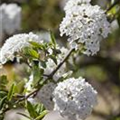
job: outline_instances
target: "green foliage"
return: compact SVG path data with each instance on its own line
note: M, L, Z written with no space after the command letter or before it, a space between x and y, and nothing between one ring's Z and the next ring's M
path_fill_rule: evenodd
M15 88L15 93L18 94L22 94L24 90L25 81L23 80L18 82L17 83L17 84Z
M4 74L3 76L0 76L0 114L4 108L7 101L7 96L8 92L7 91L6 86L8 82L7 78ZM5 117L2 116L5 114L1 115L0 116L1 119L0 120L1 120Z
M44 111L45 109L44 105L42 104L36 104L35 107L37 113L40 113Z
M44 73L43 69L40 69L39 66L34 65L33 70L33 76L34 82L33 83L33 87L38 87L40 81L42 80L43 76L43 71Z
M42 120L42 118L49 112L47 112L42 104L31 104L28 100L27 103L27 109L29 113L31 118L34 118L34 120Z
M35 110L33 105L28 101L27 102L27 109L29 113L32 118L36 118L37 116L37 112Z
M29 42L33 47L38 49L43 50L45 49L44 44L40 44L36 42L30 41Z
M55 49L56 47L56 40L54 35L52 31L50 31L51 42L54 47Z
M5 90L6 89L6 85L8 82L7 77L5 75L1 75L3 76L0 76L0 90Z
M44 117L48 112L49 111L45 110L42 112L41 113L35 120L42 120L43 117L44 119Z
M39 56L38 52L33 49L29 47L25 47L27 48L24 48L23 53L26 57L34 59L38 59L39 57Z
M7 98L10 102L14 94L15 90L15 84L13 84L10 89L8 93Z
M4 97L0 99L0 109L2 109L7 99L7 96L4 96Z
M1 90L0 91L0 99L6 96L7 95L7 91Z

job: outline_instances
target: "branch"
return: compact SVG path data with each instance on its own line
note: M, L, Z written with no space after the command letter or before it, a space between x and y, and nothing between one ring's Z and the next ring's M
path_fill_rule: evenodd
M22 96L22 98L20 98L17 102L16 100L16 104L17 104L23 101L28 99L30 97L35 95L33 94L36 94L39 90L40 88L33 91L29 94L26 96Z
M119 0L117 0L110 6L109 7L105 12L107 15L107 11L108 12L116 5L120 2Z
M73 52L75 49L73 47L68 53L61 63L58 64L58 65L53 71L49 76L48 74L49 79L50 77L51 79L58 70L64 63L69 57Z

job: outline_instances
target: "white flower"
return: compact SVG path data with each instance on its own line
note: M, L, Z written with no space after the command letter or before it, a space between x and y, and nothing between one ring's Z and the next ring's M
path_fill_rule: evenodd
M18 30L20 29L21 21L21 7L20 7L16 4L2 4L0 7L0 12L1 10L0 15L1 17L2 15L2 22L3 26L2 27L3 31L9 35L13 34L14 33Z
M54 93L54 98L53 100L55 105L54 106L54 110L56 110L60 112L62 116L70 120L76 120L85 119L90 115L93 108L97 103L97 94L96 90L94 90L92 86L81 77L77 78L79 79L71 78L70 78L62 82L58 83L58 85L55 89L53 95Z
M37 97L37 100L38 98L40 102L44 105L47 110L53 110L54 106L53 99L53 94L52 94L56 86L54 83L51 82L47 84L42 87L38 93L36 97Z
M29 79L26 83L25 86L26 92L27 90L26 95L27 95L29 91L31 91L33 88L32 84L33 86L34 77L32 73L29 77Z
M21 34L15 35L6 40L5 44L3 46L0 51L0 62L1 64L5 64L8 60L12 60L11 61L16 57L17 54L19 57L19 52L24 48L30 46L29 41L32 41L40 43L44 42L40 40L38 36L32 33L28 33L30 34Z
M91 0L68 0L68 2L66 4L64 8L64 10L69 12L70 10L71 12L71 8L75 6L78 6L82 4L87 4L91 2Z
M62 37L64 33L65 34L69 37L68 40L70 44L72 47L75 46L77 50L80 46L78 45L84 46L84 50L83 53L89 55L93 55L97 53L99 51L100 47L100 43L102 39L102 38L106 38L110 32L110 24L107 20L107 18L103 10L97 5L93 6L89 4L83 4L79 5L77 4L68 9L66 8L65 10L66 14L61 24L60 25L60 32ZM69 0L68 4L69 6L69 2L70 2ZM78 44L75 44L76 43Z

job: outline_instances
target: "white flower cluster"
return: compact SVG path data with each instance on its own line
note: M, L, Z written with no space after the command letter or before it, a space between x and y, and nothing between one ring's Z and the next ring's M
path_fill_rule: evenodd
M110 32L110 24L107 20L107 18L105 14L104 10L102 10L98 5L92 6L89 2L91 1L89 0L69 0L66 5L65 8L65 16L63 19L63 20L60 25L60 32L62 37L64 33L65 34L69 37L68 40L69 41L71 46L74 46L77 50L80 46L78 45L84 46L84 50L83 53L89 55L93 55L97 53L99 51L100 47L100 40L101 42L102 38L106 38Z
M71 9L71 7L73 7L74 5L77 5L77 4L89 3L91 0L62 0L60 1L60 5L62 9L66 10ZM67 2L68 2L68 3ZM67 3L67 4L66 3Z
M93 108L97 103L97 94L96 90L94 90L92 86L81 77L77 78L79 79L71 78L70 78L62 82L58 83L58 85L55 89L53 95L54 93L54 99L53 99L55 106L54 105L54 110L56 110L60 112L63 117L68 119L71 120L76 120L85 119L90 115Z
M47 84L42 87L38 93L37 96L36 96L39 101L44 105L47 110L53 110L54 106L53 99L53 94L52 94L56 86L56 84L55 84L51 82Z
M0 5L0 27L1 27L0 30L1 28L0 32L1 32L0 34L4 34L5 33L9 35L10 35L16 32L16 30L19 30L20 29L21 21L21 7L20 7L16 4L15 3L11 4L7 4L3 3L5 4ZM2 24L2 28L1 25L1 23Z
M13 36L6 40L5 44L3 46L0 51L0 64L5 64L8 60L12 60L11 61L15 58L15 56L19 55L18 56L20 55L18 53L24 48L28 46L30 46L29 41L33 41L35 42L42 43L43 41L39 39L39 38L35 33L34 35L31 31L29 34L18 34Z
M91 0L68 0L67 4L65 5L64 10L69 12L69 10L70 12L72 7L73 9L73 7L78 5L90 3Z

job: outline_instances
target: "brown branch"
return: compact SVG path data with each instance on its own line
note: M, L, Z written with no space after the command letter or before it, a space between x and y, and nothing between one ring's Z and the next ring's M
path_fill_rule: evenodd
M37 89L33 91L29 94L25 96L21 96L23 97L21 98L17 101L16 100L16 104L28 99L29 97L34 96L34 94L38 92L40 88L38 89Z
M62 62L58 64L58 65L53 71L49 76L48 74L49 79L50 77L51 79L58 70L64 63L74 51L76 49L72 48L68 53L64 59L62 60L64 61L60 61Z
M116 0L111 6L110 5L108 9L107 7L107 10L105 12L106 14L115 6L119 3L120 3L120 0Z

